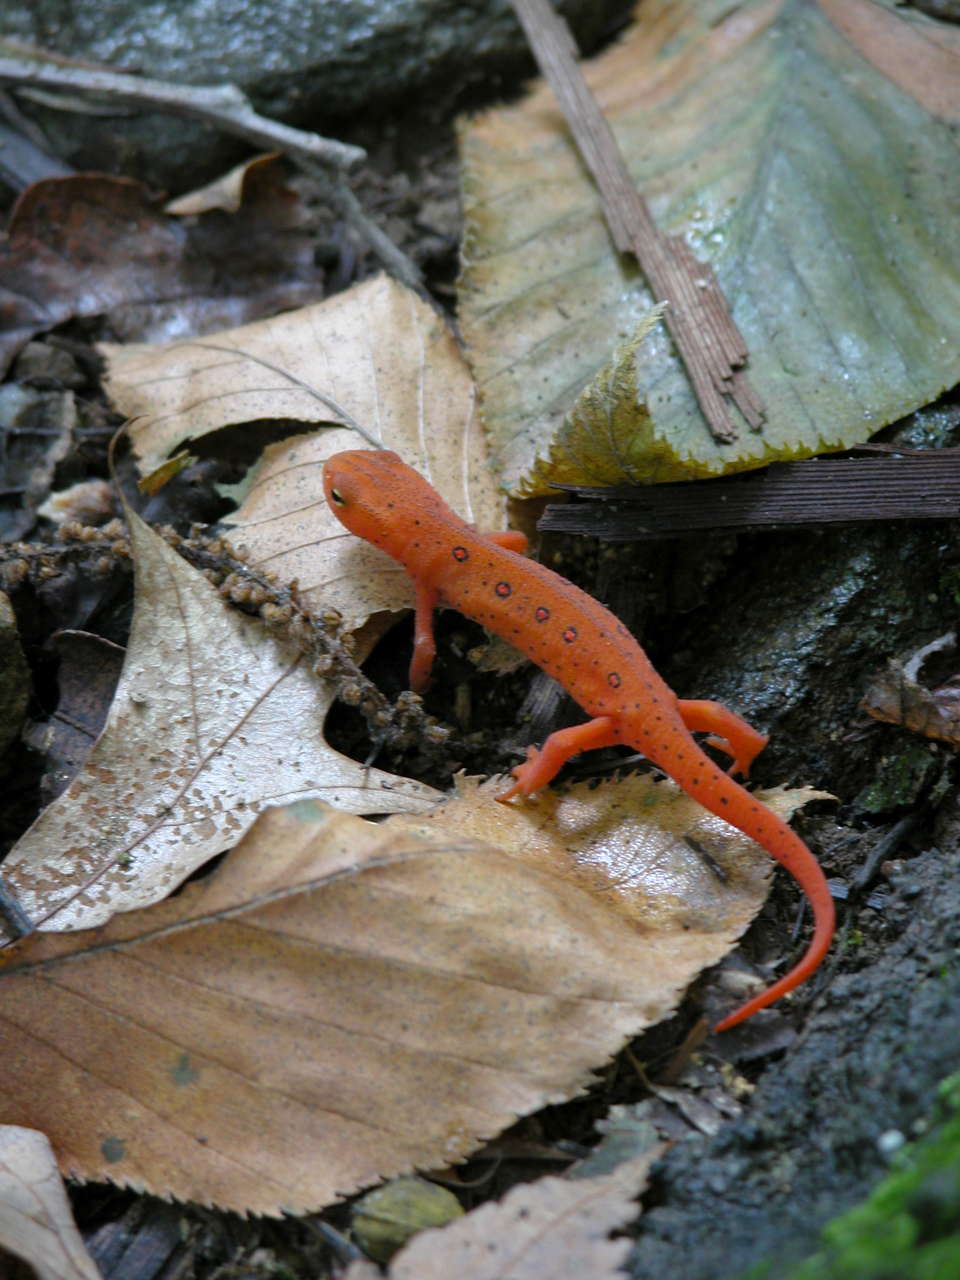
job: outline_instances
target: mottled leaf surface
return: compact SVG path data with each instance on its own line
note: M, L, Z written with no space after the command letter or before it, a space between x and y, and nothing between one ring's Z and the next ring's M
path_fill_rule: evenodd
M438 795L426 786L351 761L325 744L322 723L335 691L314 677L304 655L225 603L210 584L135 515L129 517L137 575L134 623L122 672L104 730L68 789L43 812L10 853L4 865L5 883L40 929L81 929L103 922L112 914L161 899L202 863L236 842L264 807L314 795L347 810L368 813L427 808Z

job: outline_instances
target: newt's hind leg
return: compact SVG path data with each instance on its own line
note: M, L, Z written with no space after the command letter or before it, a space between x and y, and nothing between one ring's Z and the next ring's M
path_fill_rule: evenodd
M692 732L706 732L712 735L708 742L733 758L729 773L739 772L746 777L755 758L768 742L768 738L721 704L707 700L678 700L678 711L686 727Z
M552 733L541 748L529 747L527 762L511 770L516 781L510 789L496 798L500 801L505 801L520 793L529 795L548 784L567 760L583 751L613 745L622 741L616 731L614 717L599 717L590 721Z

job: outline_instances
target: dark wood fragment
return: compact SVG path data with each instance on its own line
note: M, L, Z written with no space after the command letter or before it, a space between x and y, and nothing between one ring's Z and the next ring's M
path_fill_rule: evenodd
M563 486L587 501L547 507L537 526L542 531L571 533L616 541L648 540L713 529L798 527L878 521L947 519L960 517L960 448L892 454L879 451L872 457L816 458L808 461L773 464L763 470L710 480L635 487Z

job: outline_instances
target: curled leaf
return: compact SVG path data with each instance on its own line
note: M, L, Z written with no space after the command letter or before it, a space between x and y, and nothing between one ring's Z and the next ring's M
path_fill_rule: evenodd
M0 1125L0 1246L31 1264L40 1280L99 1280L99 1272L87 1252L73 1219L69 1202L48 1140L44 1134L20 1126Z

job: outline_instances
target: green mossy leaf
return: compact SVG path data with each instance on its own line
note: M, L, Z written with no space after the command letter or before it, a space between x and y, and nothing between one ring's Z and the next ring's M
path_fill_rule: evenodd
M956 124L960 117L960 37L919 14L872 0L750 0L732 9L721 0L653 0L623 42L594 62L587 74L661 230L684 235L698 257L711 261L750 351L749 377L766 404L767 422L761 433L742 425L734 445L712 439L662 323L641 342L651 300L633 263L617 257L602 219L597 198L549 91L541 88L519 106L491 112L461 128L466 216L461 315L503 484L513 493L546 492L551 480L609 483L697 478L851 446L933 398L960 379L960 264L955 249L960 173Z

